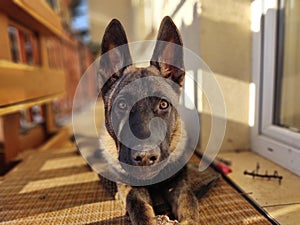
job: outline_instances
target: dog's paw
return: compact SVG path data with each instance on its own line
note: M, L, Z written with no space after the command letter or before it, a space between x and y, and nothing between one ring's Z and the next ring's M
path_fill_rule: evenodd
M166 215L159 215L155 217L156 220L156 224L159 225L179 225L179 222L176 220L170 220L168 216Z

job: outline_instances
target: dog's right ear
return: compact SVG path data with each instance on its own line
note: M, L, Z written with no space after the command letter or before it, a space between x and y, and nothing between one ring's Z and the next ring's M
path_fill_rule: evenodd
M128 66L132 64L132 60L130 52L127 43L128 45L126 34L122 25L117 19L113 19L109 24L105 30L101 45L101 52L100 65L99 72L101 77L100 82L102 87L106 81L111 83L117 80L121 75L123 70Z
M173 21L170 17L166 16L162 21L159 30L157 40L151 60L150 64L154 66L159 69L162 75L166 78L172 79L176 83L181 87L183 86L183 82L185 74L184 70L183 53L183 44L180 33Z

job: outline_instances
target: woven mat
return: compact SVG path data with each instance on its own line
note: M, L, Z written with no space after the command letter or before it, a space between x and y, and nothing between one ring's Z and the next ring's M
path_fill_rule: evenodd
M98 175L91 171L82 158L77 152L75 147L71 143L67 143L59 149L51 149L44 151L36 150L13 170L5 176L0 178L0 224L71 224L105 224L109 225L120 224L129 225L130 223L126 215L125 209L121 201L115 199L112 193L114 187L111 183L104 180L99 180ZM237 192L221 178L220 178L214 187L199 200L201 224L261 224L271 224L259 213ZM205 182L204 178L201 182Z

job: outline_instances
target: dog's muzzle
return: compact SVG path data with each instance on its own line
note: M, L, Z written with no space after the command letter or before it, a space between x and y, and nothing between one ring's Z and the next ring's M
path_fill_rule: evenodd
M155 164L160 161L159 160L161 155L159 146L145 146L139 145L132 148L130 153L131 161L134 166L150 166Z

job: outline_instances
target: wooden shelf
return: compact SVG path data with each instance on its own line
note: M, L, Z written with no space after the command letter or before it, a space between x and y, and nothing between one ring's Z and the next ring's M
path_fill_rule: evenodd
M64 32L63 33L63 28L59 16L49 7L45 1L20 0L6 0L4 1L0 1L0 5L1 11L5 12L10 18L27 26L34 28L38 31L44 33L49 33L49 31L57 35L58 36L62 36Z
M0 60L0 75L1 79L0 86L0 107L3 108L3 107L33 100L34 99L38 99L50 96L60 95L65 92L65 72L62 70L58 70L47 68L31 66L23 64L12 63L12 62Z
M43 97L36 99L28 100L30 101L19 102L15 104L9 105L2 107L0 107L0 116L1 116L12 113L17 112L22 109L31 107L35 105L41 105L50 102L54 101L53 100L61 98L65 96L65 92L64 92L57 94Z

